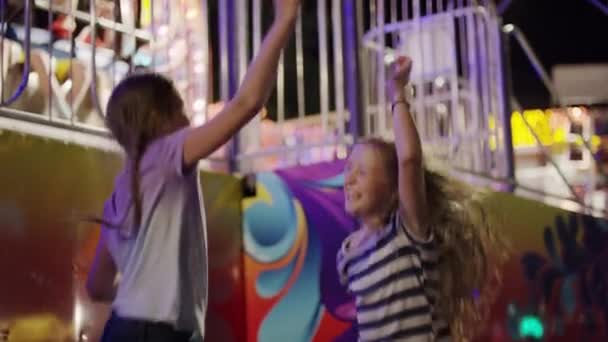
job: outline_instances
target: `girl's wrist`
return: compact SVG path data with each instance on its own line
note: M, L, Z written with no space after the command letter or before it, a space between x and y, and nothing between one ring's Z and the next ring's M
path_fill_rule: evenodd
M397 106L404 106L407 112L408 111L409 113L410 107L409 103L407 100L403 99L397 99L391 102L391 113L395 114L395 110Z
M394 83L391 88L393 89L392 100L392 102L401 101L408 101L407 91L406 90L407 84L395 83Z

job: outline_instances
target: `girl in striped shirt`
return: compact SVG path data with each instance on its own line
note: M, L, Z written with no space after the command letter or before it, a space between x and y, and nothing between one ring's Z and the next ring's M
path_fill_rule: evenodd
M355 145L347 162L345 173L345 210L359 219L361 227L345 239L338 253L337 264L340 280L355 297L357 323L360 341L460 341L470 339L482 325L480 321L491 300L489 281L499 279L495 262L501 262L506 256L503 246L483 215L479 196L462 184L424 168L421 144L405 95L412 64L408 57L400 57L392 65L388 87L392 97L392 109L395 138L394 144L377 139L369 139ZM491 257L489 251L499 251Z

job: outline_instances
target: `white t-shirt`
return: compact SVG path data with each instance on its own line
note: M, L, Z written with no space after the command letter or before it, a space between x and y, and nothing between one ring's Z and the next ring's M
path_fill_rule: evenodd
M142 196L142 214L140 228L133 227L133 206L130 184L132 167L129 163L116 179L114 191L105 204L103 219L113 223L124 222L122 229L102 227L102 238L106 239L106 243L121 276L113 306L116 313L121 317L167 323L179 330L197 331L203 337L207 302L208 274L207 243L204 211L197 168L183 170L183 144L189 128L184 128L154 141L148 146L140 162L140 189Z

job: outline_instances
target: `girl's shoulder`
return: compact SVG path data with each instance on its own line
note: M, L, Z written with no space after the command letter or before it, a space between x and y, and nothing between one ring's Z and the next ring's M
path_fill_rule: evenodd
M352 254L355 248L354 241L356 241L359 233L359 230L354 230L356 231L351 232L342 242L338 251L338 260L342 260L347 258L350 254Z
M345 252L350 251L356 250L360 246L363 239L363 233L362 229L357 229L349 234L343 241L341 247Z
M363 229L357 229L349 234L343 241L338 254L339 258L348 259L355 258L359 255L364 254L368 250L373 247L372 239L368 237Z

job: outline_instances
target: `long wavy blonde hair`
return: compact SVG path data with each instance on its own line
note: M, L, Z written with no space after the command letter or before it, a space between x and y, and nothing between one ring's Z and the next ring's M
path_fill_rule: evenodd
M484 326L482 323L495 299L501 280L501 267L508 257L508 244L499 234L496 222L491 222L483 205L485 193L424 166L427 205L431 210L430 225L436 238L440 250L439 273L439 294L437 300L437 310L450 326L452 337L457 341L467 341L481 333ZM398 162L395 144L376 138L370 138L357 143L373 147L382 157L391 189L398 189ZM399 204L393 203L393 209Z

